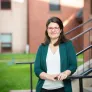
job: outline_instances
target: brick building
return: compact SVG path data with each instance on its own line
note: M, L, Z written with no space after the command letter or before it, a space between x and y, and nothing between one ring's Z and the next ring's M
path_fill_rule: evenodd
M92 0L84 0L83 20L84 19L84 22L90 19L92 19ZM92 30L91 30L84 35L84 48L86 48L87 46L92 45ZM89 58L88 56L89 56L89 54L92 56L92 47L90 51L89 50L87 52L85 52L85 61L87 61ZM85 30L92 27L92 21L86 25L83 26L83 29ZM91 54L90 54L91 51Z
M45 27L46 22L48 19L49 18L53 16L57 16L58 17L63 21L64 25L64 32L66 32L78 25L80 24L80 22L76 20L76 16L80 9L83 8L83 0L28 0L28 8L29 6L28 10L29 12L28 16L29 14L29 20L28 18L29 24L29 43L30 51L31 53L35 53L36 52L39 45L44 41L44 37ZM74 32L68 36L66 37L70 38L78 34L82 31L82 28L81 28L79 29L78 29ZM80 39L78 39L79 43L82 43L82 40ZM82 46L78 49L77 47L77 50L79 50L83 47ZM73 43L76 45L76 42Z
M1 53L5 51L5 52L9 51L15 53L22 53L24 52L27 45L29 43L30 53L36 53L38 46L44 41L44 37L45 27L46 22L50 17L55 16L59 17L63 22L64 24L64 32L66 32L78 25L80 24L80 20L79 22L77 18L76 20L76 17L79 11L83 8L84 4L84 0L7 0L8 2L2 2L0 1L0 40L0 51ZM67 34L67 38L71 38L76 35L83 31L83 28L81 27L74 32L68 35ZM79 48L77 43L76 45L77 40L79 43L83 43L83 39L81 38L80 40L80 38L74 41L75 48L76 47L77 47L77 51L81 51L79 50L83 48L83 46L82 44ZM2 1L6 1L6 0L2 0ZM85 21L87 20L86 18ZM4 8L6 9L3 9Z

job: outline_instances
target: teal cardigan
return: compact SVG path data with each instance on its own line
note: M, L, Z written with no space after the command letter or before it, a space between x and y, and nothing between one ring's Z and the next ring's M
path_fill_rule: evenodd
M63 43L59 45L60 59L61 72L64 72L66 70L70 70L72 75L76 70L77 66L76 52L75 54L75 51L74 46L73 46L71 41L70 41ZM38 49L34 65L34 71L36 75L38 78L38 82L36 88L36 92L40 92L41 89L43 85L44 81L44 80L39 77L40 73L43 72L47 72L46 59L48 49L48 45L43 45L41 44ZM72 92L71 81L70 79L67 79L63 80L64 84L64 88L65 92Z

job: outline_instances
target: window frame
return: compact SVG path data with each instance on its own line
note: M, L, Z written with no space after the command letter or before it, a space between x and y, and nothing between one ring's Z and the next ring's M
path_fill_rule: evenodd
M10 44L11 46L9 49L9 52L12 52L12 39L11 40L11 42L3 42L1 41L1 52L3 52L3 48L5 47L2 47L3 44ZM11 35L11 38L12 38L12 33L1 33L0 35ZM7 46L6 48L8 48ZM4 52L5 52L5 51L4 50Z
M61 10L60 0L59 0L59 3L55 5L55 4L52 4L52 1L49 0L49 10L50 12L60 12ZM55 7L57 7L57 9ZM54 7L54 8L51 8ZM59 8L58 8L59 7Z
M2 1L5 2L6 0L0 0L0 10L11 10L12 6L12 0L8 0L9 3L10 1L10 8L1 8L1 3Z

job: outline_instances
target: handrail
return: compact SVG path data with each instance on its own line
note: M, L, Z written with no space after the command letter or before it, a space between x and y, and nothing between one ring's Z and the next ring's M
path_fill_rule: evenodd
M76 76L72 75L74 76L70 76L66 79L79 79L79 86L80 92L83 92L83 80L81 79L88 78L92 78L92 75L87 76L87 74L91 73L92 72L92 68L91 68L87 71L86 72L86 73L79 75Z
M76 56L77 56L89 49L92 48L92 45L91 45L87 47L76 54Z
M33 89L32 80L32 64L34 64L34 60L33 62L16 62L16 64L29 64L30 66L30 86L31 92L33 92L32 89Z
M92 27L90 28L85 31L84 31L76 36L70 39L71 40L73 40L81 36L91 30L92 30Z
M79 28L84 25L90 22L91 20L92 22L92 18L87 21L81 24L67 32L64 34L66 35L72 32L73 31L74 31L78 28Z
M34 60L33 62L16 62L16 64L34 64Z
M83 76L87 75L92 72L92 68L89 69L82 73L80 74Z
M70 76L66 79L74 79L74 78L75 77L75 79L77 79L79 78L80 91L81 92L83 92L83 88L82 81L83 76L86 78L92 78L92 77L88 76L90 77L86 76L84 76L83 74L79 76L76 76L77 77L73 76ZM16 64L30 64L30 84L31 92L33 92L32 89L33 89L32 82L32 64L34 64L34 60L33 62L16 62ZM76 54L76 56L77 56L82 53L91 48L92 46L91 44L90 46L89 46ZM86 74L90 73L88 72L84 73ZM91 71L92 71L92 70L91 69Z
M86 72L79 74L81 75L76 75L68 76L67 79L72 79L85 78L92 78L92 75L90 76L91 75L87 76L87 75L92 72L92 68L89 68L91 69L84 71Z
M77 76L70 76L66 79L74 79L85 78L92 78L92 75L88 75L90 76L86 75L82 76L84 75L79 75Z

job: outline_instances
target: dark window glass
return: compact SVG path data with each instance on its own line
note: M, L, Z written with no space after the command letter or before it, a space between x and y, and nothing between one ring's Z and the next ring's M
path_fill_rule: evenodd
M11 9L11 0L1 0L1 9Z
M50 11L60 11L60 0L50 0Z
M10 43L1 43L1 52L11 52L12 50L12 44Z

